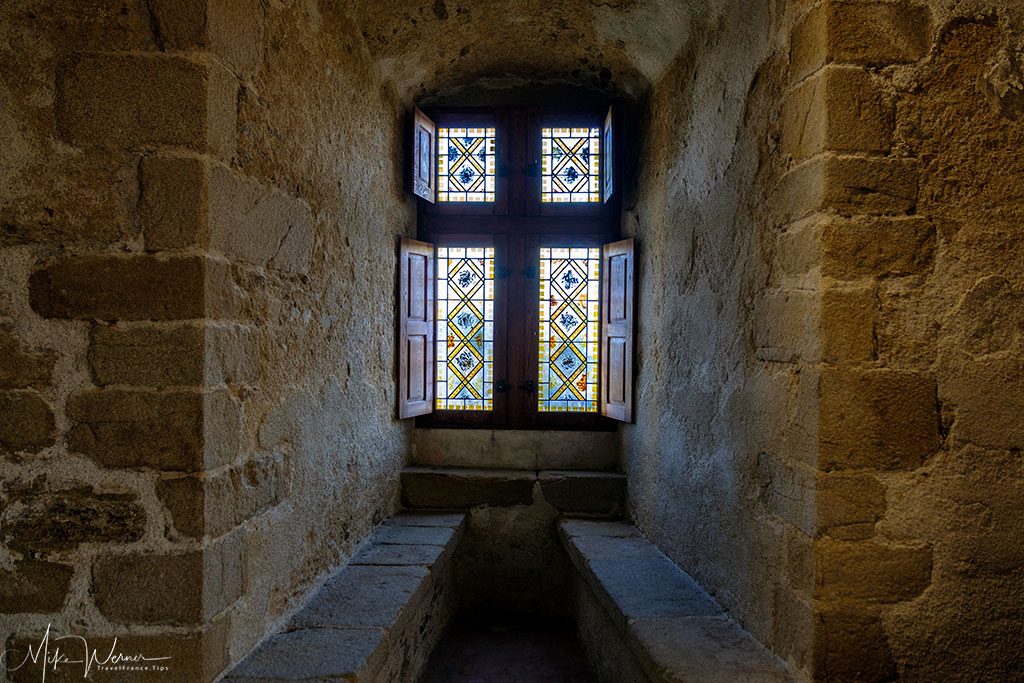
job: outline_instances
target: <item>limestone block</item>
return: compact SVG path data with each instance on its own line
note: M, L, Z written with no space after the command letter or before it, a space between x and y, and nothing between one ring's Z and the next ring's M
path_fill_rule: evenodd
M201 549L167 554L123 554L99 556L93 564L92 583L97 608L112 622L127 624L152 624L197 625L205 623L234 603L243 594L244 582L243 561L244 541L238 534L208 544Z
M443 546L450 542L455 533L454 529L447 527L407 526L384 525L373 536L375 542L381 544L414 544Z
M877 479L869 475L832 473L819 476L817 495L817 515L819 532L845 540L853 540L874 535L874 525L884 515L886 508L885 488Z
M32 308L43 317L58 318L115 320L183 320L207 317L214 318L232 317L237 313L239 293L225 264L195 256L160 258L152 256L133 255L129 256L67 256L59 257L33 272L30 277L29 294Z
M925 546L893 546L870 540L849 542L825 538L818 541L815 545L817 555L816 586L815 598L825 601L849 600L886 603L909 600L923 592L931 582L932 562L932 548Z
M539 479L542 494L546 502L550 504L562 513L579 513L613 515L625 509L626 477L619 472L595 472L550 470L540 472Z
M890 150L894 125L894 104L864 69L852 67L828 66L808 79L787 96L783 104L781 123L782 150L798 162L826 151L886 153Z
M223 58L235 68L244 72L252 72L259 64L262 50L263 18L260 0L152 0L149 6L155 21L155 26L159 40L164 46L179 49L205 48Z
M916 373L883 369L855 370L823 370L820 382L820 415L819 420L820 466L824 471L863 467L886 469L907 469L919 467L940 443L935 381L930 377Z
M117 384L153 387L236 384L254 382L257 372L256 331L248 326L204 322L171 326L160 325L124 326L97 326L92 329L89 357L95 383L101 386Z
M769 513L801 530L804 534L813 535L815 531L814 504L815 494L815 474L810 467L802 464L789 462L783 458L769 453L760 453L757 460L759 480L761 484L761 502Z
M42 389L50 383L56 356L53 351L46 349L28 349L8 330L0 329L0 390L29 388Z
M874 327L877 304L877 293L874 281L861 286L844 288L828 287L821 293L821 336L822 360L834 364L845 364L869 361L875 356L875 331Z
M791 43L790 64L791 79L796 82L828 63L851 63L872 66L916 61L927 54L932 39L930 11L926 5L906 2L870 2L833 0L814 7L795 27Z
M435 562L443 550L442 546L419 544L385 544L373 543L358 552L349 563L354 566L362 565L419 566L429 566Z
M814 584L815 568L814 560L815 558L812 537L798 530L789 530L786 544L787 576L789 586L794 590L809 596Z
M145 530L146 515L135 494L123 493L98 493L93 489L85 488L29 493L11 496L4 518L8 546L19 552L67 551L82 543L130 543L141 539Z
M798 360L815 361L820 358L819 322L820 316L820 296L816 291L789 289L767 289L760 292L754 311L754 340L756 357L765 360L783 362L794 362Z
M56 106L58 124L65 138L73 144L130 148L147 145L175 145L212 153L229 159L234 155L236 140L237 83L233 75L214 60L205 60L190 56L152 52L133 53L84 53L59 70Z
M215 467L234 460L239 450L240 406L225 390L205 394L193 391L159 392L140 390L105 389L82 391L71 396L68 403L68 417L76 423L69 433L69 450L89 456L105 467L145 467L171 471L191 472Z
M887 681L897 679L897 669L883 624L873 612L848 606L825 607L818 613L814 639L813 672L816 678L840 681Z
M14 562L12 569L0 568L0 613L54 613L60 611L66 599L73 570L71 566L36 560L27 559Z
M639 533L634 525L627 523L596 520L590 520L563 518L559 524L560 531L570 538L588 536L631 537L639 537Z
M464 526L467 514L455 512L450 513L440 512L405 512L389 518L384 522L384 526L421 527L446 527L454 529L460 529Z
M312 629L325 627L342 628L394 628L408 603L423 599L426 594L428 569L416 566L369 566L361 565L347 567L331 578L292 619L289 624L289 630Z
M207 535L213 538L221 536L245 521L278 504L286 496L288 485L288 471L283 455L260 455L249 460L242 465L213 475L164 478L158 481L156 491L168 511L175 530L183 536L197 538Z
M403 502L407 507L416 508L460 509L484 505L496 506L529 505L533 498L533 487L536 477L535 473L510 470L479 470L455 468L406 467L402 472L401 477Z
M223 681L277 681L292 680L316 681L320 680L373 681L385 657L385 634L379 628L311 628L276 634L263 643L225 677Z
M942 398L956 414L951 432L955 441L1002 449L1019 449L1024 447L1024 391L1024 362L1014 358L1003 357L972 360L957 368L944 377L940 389Z
M53 413L49 406L34 390L15 390L13 391L0 391L0 452L36 452L54 444L55 439L55 421Z
M931 222L921 216L897 217L880 217L859 216L850 218L830 217L821 223L822 276L846 280L870 276L904 275L922 272L931 265L935 244L935 228Z
M314 226L310 208L304 201L241 175L227 167L204 158L159 154L145 157L142 163L142 181L141 214L147 249L151 251L195 247L214 250L233 260L259 267L270 267L286 272L306 273L308 269L314 242Z

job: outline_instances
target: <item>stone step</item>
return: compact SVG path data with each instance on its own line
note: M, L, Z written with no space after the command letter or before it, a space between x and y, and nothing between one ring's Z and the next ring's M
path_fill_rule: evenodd
M559 534L574 566L575 600L581 640L603 680L709 683L778 682L796 680L787 667L730 618L719 605L690 577L628 523L590 520L566 519L559 523Z
M414 681L430 655L455 609L452 558L465 526L464 513L405 513L387 520L345 566L334 573L290 620L283 631L269 637L224 677L223 681L251 683L277 681Z
M412 509L468 509L481 506L504 507L533 504L541 499L562 513L614 516L622 514L625 508L626 476L616 471L549 470L531 471L504 469L454 468L410 466L403 469L401 475L403 506Z

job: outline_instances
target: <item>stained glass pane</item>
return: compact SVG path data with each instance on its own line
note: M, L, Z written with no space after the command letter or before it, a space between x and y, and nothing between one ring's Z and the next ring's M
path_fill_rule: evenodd
M496 133L494 127L438 128L438 202L495 202L495 145Z
M541 201L547 203L600 202L600 129L596 127L577 128L542 128L541 135L541 171Z
M442 410L491 410L493 406L494 270L494 248L458 248L437 248L437 338L436 408Z
M541 248L540 252L539 351L538 405L539 411L597 412L599 328L599 284L600 250L596 248Z

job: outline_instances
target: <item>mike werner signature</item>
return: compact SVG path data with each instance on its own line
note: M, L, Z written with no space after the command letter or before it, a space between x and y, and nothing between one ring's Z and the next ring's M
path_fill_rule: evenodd
M140 653L126 654L117 651L117 638L115 637L108 651L90 647L86 638L79 635L52 636L49 624L37 647L27 646L27 652L18 660L21 653L17 650L8 650L0 653L0 667L5 665L8 672L14 672L29 664L42 664L42 681L45 683L48 670L56 674L60 666L83 665L83 678L87 678L91 671L150 672L168 671L169 667L158 662L170 661L171 657L147 657ZM65 651L59 643L63 641L69 641Z

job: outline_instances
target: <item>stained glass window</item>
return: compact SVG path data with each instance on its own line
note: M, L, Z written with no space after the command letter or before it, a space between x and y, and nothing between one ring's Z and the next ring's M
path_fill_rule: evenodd
M496 135L494 127L483 127L469 128L438 128L438 202L495 202L495 145Z
M437 336L436 408L442 410L491 410L493 406L494 270L494 248L463 248L447 247L437 249Z
M597 411L599 329L599 284L600 250L596 248L541 248L540 252L539 351L538 405L539 411L592 412Z
M541 201L547 203L600 202L600 129L596 127L577 128L541 128L541 158L542 174Z

